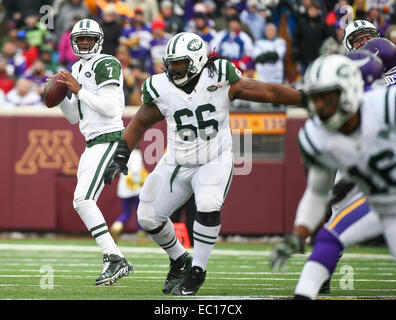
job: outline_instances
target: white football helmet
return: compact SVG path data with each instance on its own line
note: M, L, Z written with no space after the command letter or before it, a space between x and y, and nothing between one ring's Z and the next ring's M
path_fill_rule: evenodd
M357 41L363 36L371 35L373 37L379 37L380 35L377 29L371 22L364 20L355 20L348 24L345 29L344 34L343 43L348 52L356 50L352 44Z
M208 60L208 53L207 46L201 37L196 34L188 32L183 32L175 35L168 42L166 48L166 54L163 59L164 63L164 69L170 81L171 81L177 86L182 86L184 85L201 72ZM186 59L190 60L184 74L175 77L174 71L169 69L170 63L176 61L184 60Z
M336 54L321 56L312 63L308 68L304 76L304 90L308 97L308 106L310 110L316 114L316 109L312 98L312 94L330 91L338 89L340 92L340 96L336 113L326 120L321 120L322 124L327 128L331 130L337 130L352 116L357 112L363 98L364 83L362 77L359 67L350 59L342 55Z
M70 35L70 42L72 47L75 54L81 58L88 59L97 54L101 53L104 38L104 34L102 29L99 24L95 21L91 19L82 19L75 24ZM83 36L89 36L95 38L95 43L93 47L89 50L81 50L77 44L77 38Z

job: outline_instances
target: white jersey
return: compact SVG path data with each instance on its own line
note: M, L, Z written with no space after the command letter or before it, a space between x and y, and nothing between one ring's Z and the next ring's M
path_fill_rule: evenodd
M77 105L80 119L79 124L81 132L87 141L105 133L115 132L124 129L124 125L122 120L122 116L125 106L125 102L123 90L123 77L120 62L115 57L110 55L98 54L88 60L81 59L72 66L72 75L80 84L82 88L96 95L98 94L98 90L104 86L110 84L117 84L114 87L114 97L113 104L108 106L117 110L116 116L109 118L104 116L90 107L85 103L77 99Z
M153 75L144 82L142 100L146 104L155 104L166 119L167 125L167 151L164 159L166 163L184 166L197 166L208 162L220 157L222 152L232 152L232 139L229 124L229 109L231 101L228 96L230 85L241 77L241 74L231 62L223 59L214 61L218 72L210 76L208 68L204 68L197 84L192 92L188 94L175 86L167 77L165 73Z
M321 166L334 171L339 169L345 177L357 183L366 196L368 201L375 211L381 214L396 214L396 87L387 87L370 91L365 94L360 110L361 119L358 131L351 135L344 135L337 131L330 131L321 126L317 117L308 120L299 132L298 139L302 154L308 163Z

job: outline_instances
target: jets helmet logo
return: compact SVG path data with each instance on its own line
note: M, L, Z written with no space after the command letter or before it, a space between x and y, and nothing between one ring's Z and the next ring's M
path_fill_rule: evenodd
M188 50L192 51L196 51L200 49L201 49L202 45L203 45L202 41L201 41L198 39L194 39L190 41L187 46Z

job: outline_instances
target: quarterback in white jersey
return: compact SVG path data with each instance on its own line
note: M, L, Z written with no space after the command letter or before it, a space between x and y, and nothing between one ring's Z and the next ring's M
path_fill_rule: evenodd
M124 126L121 117L125 107L123 89L123 79L120 62L113 56L100 54L103 41L103 32L96 20L84 19L76 23L72 30L70 39L74 53L81 58L72 67L71 73L65 70L58 71L64 78L63 83L67 85L72 94L71 100L66 97L60 104L61 109L67 119L73 124L79 123L80 130L85 139L86 148L80 159L77 174L78 181L74 194L73 206L96 241L103 253L103 269L96 281L96 285L108 285L133 272L133 267L124 257L116 245L108 230L106 222L96 202L104 186L103 181L103 172L112 159L115 150L124 130Z
M126 164L131 151L135 148L145 131L158 121L165 119L167 123L167 135L168 147L167 151L154 170L148 176L141 192L138 213L138 222L151 236L154 241L166 251L170 258L170 270L161 291L175 295L195 295L205 280L207 263L220 230L221 222L221 210L231 183L233 172L233 160L231 134L229 126L229 108L232 100L238 98L252 101L299 105L303 104L304 96L300 91L278 84L266 83L244 78L230 61L215 57L209 58L206 46L202 38L193 33L184 32L176 35L168 41L164 59L165 73L151 76L143 85L142 105L127 127L112 163L105 171L105 184L110 184L115 174L121 171L126 173ZM197 210L193 227L194 243L194 256L193 258L177 239L170 215L190 198L194 192Z

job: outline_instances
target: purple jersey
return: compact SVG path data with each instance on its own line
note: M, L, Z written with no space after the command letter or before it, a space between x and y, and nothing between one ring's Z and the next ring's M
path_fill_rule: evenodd
M150 28L146 26L140 28L136 28L128 25L129 26L124 27L122 31L121 38L126 40L137 37L139 38L139 42L135 45L130 48L130 53L133 58L140 59L145 59L150 51L150 41L152 40L152 36Z

